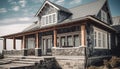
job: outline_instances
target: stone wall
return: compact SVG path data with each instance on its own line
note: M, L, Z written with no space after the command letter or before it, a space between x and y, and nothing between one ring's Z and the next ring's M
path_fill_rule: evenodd
M3 55L22 55L22 51L20 50L3 50Z
M67 48L52 48L52 55L55 56L84 56L85 54L85 47L69 47Z
M85 69L85 58L83 57L66 57L62 58L56 58L57 62L61 68L62 69Z

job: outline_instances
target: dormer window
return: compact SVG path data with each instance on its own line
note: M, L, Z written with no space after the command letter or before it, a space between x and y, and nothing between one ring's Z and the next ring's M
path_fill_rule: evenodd
M107 23L107 13L103 10L101 10L101 20Z
M41 25L43 26L52 24L57 23L57 13L51 13L53 14L44 15L42 16L41 21Z

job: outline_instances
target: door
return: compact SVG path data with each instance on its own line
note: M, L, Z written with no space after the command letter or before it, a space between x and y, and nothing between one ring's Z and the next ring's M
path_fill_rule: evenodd
M42 39L43 43L42 48L42 54L45 55L51 55L52 53L51 54L52 44L52 38L46 38L48 37Z

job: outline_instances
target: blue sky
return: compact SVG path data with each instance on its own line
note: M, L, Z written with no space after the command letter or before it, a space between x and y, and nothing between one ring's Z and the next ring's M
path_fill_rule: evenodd
M45 1L43 0L0 0L0 36L14 33L22 31L23 29L30 25L35 21L36 21L36 17L34 17L34 16L43 3ZM95 1L96 0L50 0L50 1L60 5L64 7L69 8L83 4ZM110 9L112 14L112 16L120 16L120 0L109 0ZM2 41L0 39L0 46L2 45Z

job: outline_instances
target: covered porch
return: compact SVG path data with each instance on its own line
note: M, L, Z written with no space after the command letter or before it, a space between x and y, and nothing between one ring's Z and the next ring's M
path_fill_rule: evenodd
M83 21L79 22L81 21L77 22L79 21L75 22L69 23L64 24L51 26L47 27L44 27L38 30L23 32L18 33L10 35L4 36L2 37L4 38L3 43L4 44L3 51L4 55L18 55L27 56L31 56L35 55L33 56L52 55L54 56L59 55L77 56L81 56L85 55L86 39L86 21ZM13 39L13 46L10 47L13 47L13 50L7 50L6 45L7 42L5 41L8 39ZM21 50L16 50L16 42L17 38L19 40L21 40Z

